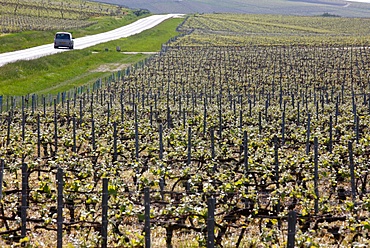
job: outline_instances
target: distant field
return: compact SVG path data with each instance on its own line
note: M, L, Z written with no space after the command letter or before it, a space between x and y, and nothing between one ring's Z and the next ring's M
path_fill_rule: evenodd
M298 2L312 4L318 4L334 6L346 7L348 4L348 2L346 1L339 1L333 0L335 1L325 0L289 0L292 2Z
M318 16L294 16L272 15L263 15L253 14L249 15L239 14L196 14L191 16L188 20L181 28L185 31L193 30L192 34L181 39L178 42L189 45L195 44L220 45L228 45L232 46L237 45L294 45L292 44L310 45L314 44L321 45L338 46L364 45L368 46L368 42L370 39L370 19L334 17L329 18Z
M153 13L241 13L264 14L302 15L306 15L310 16L315 15L321 15L325 13L346 17L370 17L370 4L367 3L351 2L340 0L261 0L257 2L253 0L230 0L226 1L212 0L206 0L202 1L198 0L159 0L155 1L147 0L94 0L100 2L111 3L124 6L135 9L147 9Z

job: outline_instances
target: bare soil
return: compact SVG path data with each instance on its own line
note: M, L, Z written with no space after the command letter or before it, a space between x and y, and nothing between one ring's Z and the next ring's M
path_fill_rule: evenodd
M109 64L103 64L101 65L97 68L91 71L94 72L114 72L122 70L130 66L131 64L112 63L111 63L107 63Z

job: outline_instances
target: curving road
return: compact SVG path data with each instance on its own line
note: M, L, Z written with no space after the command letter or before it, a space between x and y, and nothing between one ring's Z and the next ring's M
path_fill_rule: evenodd
M74 49L83 49L101 43L121 38L130 36L151 28L159 24L166 19L182 16L178 14L167 14L165 15L155 15L144 18L137 21L133 23L114 30L94 35L92 35L74 39ZM54 49L53 43L48 44L22 50L0 54L0 66L20 60L29 60L57 53L69 51L68 49Z

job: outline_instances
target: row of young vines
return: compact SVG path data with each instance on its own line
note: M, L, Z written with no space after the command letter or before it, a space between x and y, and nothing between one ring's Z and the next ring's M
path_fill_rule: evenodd
M116 16L121 17L128 13L128 9L118 6L101 3L82 1L51 1L37 0L29 1L19 0L15 1L11 0L5 0L1 2L0 17L0 31L3 33L12 33L33 30L43 31L50 30L67 30L88 27L96 22L87 20L92 17L103 16Z
M53 30L67 30L71 29L84 28L96 23L96 22L81 20L62 19L58 19L39 17L22 16L4 15L0 15L0 19L1 31L3 33L8 33L25 31L36 30L40 31Z

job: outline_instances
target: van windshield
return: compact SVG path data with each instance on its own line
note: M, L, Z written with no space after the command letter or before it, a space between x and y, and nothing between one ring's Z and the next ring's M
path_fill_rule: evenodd
M68 34L56 34L56 39L70 39L70 35Z

